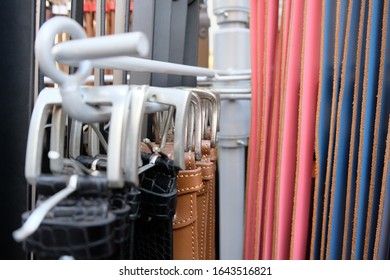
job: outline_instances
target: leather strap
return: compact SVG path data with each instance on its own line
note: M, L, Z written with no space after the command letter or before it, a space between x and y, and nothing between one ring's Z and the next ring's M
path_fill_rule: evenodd
M111 195L107 187L107 182L105 178L86 175L80 175L77 181L77 190L60 202L48 212L36 231L23 242L23 249L27 252L33 252L37 259L58 259L64 255L70 255L77 259L108 259L114 256L121 256L123 252L119 252L116 247L118 245L123 245L128 242L126 232L128 230L127 221L127 216L117 216L117 214L125 213L129 211L129 207L123 203L114 209L108 198ZM51 196L67 186L67 179L61 176L53 175L43 175L37 178L36 191L37 189L37 207ZM23 224L33 211L27 211L22 214Z
M211 233L209 229L209 224L211 219L210 210L213 208L210 202L210 193L212 193L212 183L214 179L214 164L211 162L206 162L200 161L196 164L201 168L202 174L202 178L204 186L203 190L198 192L198 216L199 224L198 229L199 237L199 255L200 259L208 259L207 256L208 242Z
M216 168L217 152L216 148L211 148L209 140L202 140L202 161L198 161L197 164L202 170L202 177L205 188L206 213L204 215L206 219L203 232L204 238L204 243L203 250L200 255L201 259L211 260L215 259L215 176ZM200 239L202 243L202 236Z
M208 233L209 231L207 242L207 254L206 259L212 260L216 259L216 232L215 228L217 211L216 208L216 201L217 187L216 183L217 165L217 148L210 148L210 158L214 165L214 179L210 180L211 184L209 195L209 214Z
M215 174L217 153L215 148L211 148L209 139L202 142L202 160L196 163L193 152L189 152L185 154L186 164L186 170L179 171L177 183L178 183L178 196L176 212L176 217L173 223L174 234L174 259L215 259L215 200L214 196L215 190ZM169 158L173 158L173 142L167 142L164 148L160 149L162 153L166 154Z
M197 235L198 255L198 259L203 260L205 259L206 238L207 232L206 234L207 222L207 213L209 185L205 179L211 177L207 173L207 166L203 166L213 164L205 162L195 162L195 157L194 159L193 153L187 153L186 156L187 156L186 161L187 169L191 170L201 168L201 175L203 186L203 188L197 191Z
M204 187L202 179L202 173L201 168L196 167L193 153L188 153L186 156L186 164L189 169L179 171L177 178L178 198L175 218L173 222L173 228L174 230L173 235L174 243L173 258L176 260L194 260L199 259L198 220L197 210L198 206L197 193L203 191Z
M197 204L198 219L198 223L199 255L199 259L203 260L207 258L205 253L206 251L207 238L206 240L208 234L207 230L208 226L208 212L209 200L210 182L210 178L213 177L213 164L210 162L206 162L198 161L197 166L201 168L202 179L204 187L202 190L198 191L197 195L197 199L198 205Z
M157 158L153 167L140 174L141 203L140 208L141 217L136 221L135 244L135 254L133 258L143 260L168 260L173 258L173 230L172 221L174 216L177 200L177 191L176 186L177 172L172 161L162 156ZM150 154L141 154L144 165L150 162Z

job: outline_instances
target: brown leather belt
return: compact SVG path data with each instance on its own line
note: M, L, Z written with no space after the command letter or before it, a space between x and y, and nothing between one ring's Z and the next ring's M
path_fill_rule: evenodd
M204 193L204 185L202 179L202 171L200 167L196 167L195 162L194 154L190 152L186 154L186 162L187 170L183 170L179 171L177 180L178 194L176 213L176 216L173 222L173 241L174 246L173 258L176 260L195 260L199 259L199 251L203 251L198 246L203 243L199 239L199 216L202 218L202 214L199 215L198 211L199 208L198 203L199 202L198 193Z

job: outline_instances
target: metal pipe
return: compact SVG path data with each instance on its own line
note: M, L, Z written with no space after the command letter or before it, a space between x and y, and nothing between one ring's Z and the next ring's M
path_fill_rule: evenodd
M95 36L98 37L105 35L105 15L106 1L105 0L101 1L96 1L95 23ZM102 140L100 136L101 132L95 129L89 129L87 134L88 140L87 150L88 154L95 156L100 153L100 146L105 147L103 139ZM104 77L104 70L96 68L94 70L94 81L93 79L94 86L101 86L105 84ZM98 123L89 125L93 128L98 128ZM107 151L107 149L104 150Z
M56 58L57 60L64 61L70 60L77 61L100 58L103 57L109 57L127 55L146 56L149 50L149 45L146 36L140 32L131 32L133 33L118 34L106 36L88 38L84 39L79 39L68 41L55 45L52 49L52 53Z
M111 74L107 74L103 76L103 80L108 83L112 83L113 81L113 75ZM90 77L89 75L85 81L85 83L92 83L97 80L95 75L90 75ZM44 84L47 85L53 85L56 83L50 78L45 76L44 79ZM131 78L130 77L129 73L127 76L128 76L127 79ZM97 85L95 83L95 86L99 86L101 84ZM99 78L100 80L100 77Z
M242 94L251 93L251 89L249 88L215 88L215 92L216 91L221 94L238 94L238 95Z
M125 71L145 72L192 76L199 76L197 81L206 82L250 80L250 70L246 69L242 70L219 70L206 68L145 59L133 57L129 56L145 56L149 51L149 46L146 36L140 32L131 32L133 33L118 34L106 36L72 40L55 45L52 49L53 56L61 63L76 66L83 60L91 60L93 66L97 68L115 69Z
M126 13L128 9L129 11L129 6L126 7L126 0L116 0L115 5L115 15L114 24L115 26L114 31L116 35L119 34L125 33L125 29L126 22L125 24ZM113 73L114 79L113 84L115 85L124 84L125 82L124 71L114 69ZM146 56L148 52L147 52L142 56Z
M105 12L106 6L106 2L107 1L103 0L101 1L97 1L96 4L96 12L95 16L96 24L96 35L97 37L104 36L105 34L105 25L106 17ZM95 68L94 71L95 78L94 83L95 86L99 86L104 84L104 70Z
M199 81L207 81L207 79L214 78L209 82L223 81L250 80L250 70L219 70L159 61L132 57L132 55L139 56L143 56L147 55L149 48L146 36L140 32L129 33L73 40L65 42L55 45L52 49L53 56L61 63L76 66L83 60L91 60L93 66L99 68L114 69L128 71L157 73L181 75L198 76Z
M249 0L214 0L213 5L219 28L214 35L214 64L216 68L229 70L234 73L241 70L242 76L216 77L212 84L217 91L225 93L220 95L221 99L221 117L220 130L217 136L218 150L219 192L219 259L243 259L244 221L245 187L246 170L245 153L249 135L250 113L250 88L250 39L248 26L249 16Z
M240 73L239 71L235 72L227 73L231 71L228 71L226 74L228 75L220 75L216 76L211 79L206 77L198 77L197 80L198 84L201 83L205 83L209 84L216 81L232 81L247 80L251 80L251 75L246 72L247 73Z
M213 70L206 68L185 65L158 61L139 58L122 56L120 57L116 57L96 59L92 59L90 60L93 66L98 68L115 69L129 71L159 73L180 75L197 76L201 76L214 77L216 74L223 73L223 71ZM59 59L59 62L73 66L77 66L79 62L70 58L66 59Z
M242 100L251 99L251 94L220 94L221 101L222 100Z

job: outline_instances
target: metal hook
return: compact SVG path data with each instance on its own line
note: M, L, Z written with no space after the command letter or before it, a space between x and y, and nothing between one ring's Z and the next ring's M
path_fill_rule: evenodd
M175 122L174 145L174 159L175 165L184 170L186 168L184 155L185 147L185 133L188 115L187 115L191 100L191 95L189 91L177 88L169 88L149 87L147 91L148 99L149 102L153 102L175 106Z
M204 122L204 129L207 128L207 124L210 117L211 134L210 139L210 143L211 147L215 147L216 143L216 136L219 129L220 107L220 98L219 93L210 89L198 88L191 89L198 94L201 99L202 100L209 101L207 102L211 104L211 114L205 112L204 115L205 119L203 120ZM207 110L209 110L208 109L204 107L201 109ZM206 132L205 130L204 133Z
M35 43L35 53L38 60L40 68L44 74L60 85L61 94L63 99L62 105L67 114L73 118L87 123L98 122L107 120L109 113L108 109L103 107L95 107L85 104L83 95L80 91L80 86L90 74L93 66L89 60L84 60L79 63L76 73L69 75L57 69L55 59L52 50L54 44L55 36L59 33L63 32L68 33L75 39L81 39L87 37L83 28L75 21L69 18L63 17L54 17L43 24L37 35Z
M161 142L160 147L163 148L166 146L167 139L168 137L169 129L171 129L174 122L173 117L175 108L172 106L170 106L167 113L166 120L164 124L163 133L161 138Z
M81 91L84 93L85 103L94 106L98 106L105 105L113 112L109 115L111 123L110 132L108 142L108 162L107 177L110 187L123 187L124 179L123 163L124 159L123 153L124 147L125 127L123 126L124 120L124 115L129 111L131 96L129 93L129 86L109 86L111 87L81 88ZM38 177L41 173L41 169L43 146L44 130L49 114L54 106L62 106L62 99L58 89L52 88L46 88L39 95L34 108L30 123L26 155L25 176L29 183L33 185ZM71 147L71 157L76 158L78 151ZM77 146L77 137L71 137L72 145Z
M28 182L32 185L35 185L37 176L41 174L41 170L43 149L43 143L45 126L47 122L48 118L53 106L57 106L61 105L61 96L58 89L52 88L47 88L40 92L40 93L34 107L30 122L28 134L28 138L26 151L25 172L25 176Z
M194 131L193 136L189 135L190 136L188 146L188 148L192 150L193 145L194 147L195 155L195 159L199 161L202 157L201 150L201 144L202 136L201 129L202 129L201 125L202 121L201 116L201 100L197 94L193 91L191 91L191 103L193 107L194 112L193 119L194 124L193 131L189 131L192 133Z
M51 154L55 153L55 157L49 157L50 161L50 170L54 173L60 173L63 171L64 167L63 161L61 160L64 156L64 143L66 124L66 116L63 111L61 106L57 105L52 108L52 121L50 133L50 148Z
M145 107L147 96L147 92L148 86L132 86L129 93L131 96L130 108L128 108L127 114L124 115L124 126L125 130L124 151L125 149L124 163L125 181L134 183L135 185L139 185L138 172L138 165L140 154L140 148L139 144L141 137L142 124L143 116L145 111Z
M73 39L77 39L88 38L83 28L76 22L66 17L53 17L44 23L37 34L35 45L35 54L39 62L40 68L45 75L49 77L55 82L59 84L65 83L69 77L69 75L57 69L54 56L52 52L52 49L56 35L63 32L68 33L72 36ZM93 66L89 60L84 60L79 63L77 72L72 75L77 83L80 84L88 77Z

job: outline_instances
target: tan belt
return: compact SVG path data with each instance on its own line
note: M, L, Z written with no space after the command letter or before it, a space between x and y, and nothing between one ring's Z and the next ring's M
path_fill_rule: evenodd
M186 162L187 170L183 170L179 171L177 180L178 194L176 212L176 216L173 223L173 258L176 260L195 260L199 259L199 246L201 242L198 237L199 232L198 225L199 227L198 202L198 193L204 192L204 187L202 179L202 171L200 167L196 167L195 162L194 154L190 152L191 153L186 154Z
M202 177L205 187L206 213L205 215L206 219L204 231L204 238L205 238L203 250L204 256L201 252L201 259L211 260L215 259L215 190L215 176L216 168L217 150L210 147L210 140L202 140L202 160L197 162L197 166L199 166L202 170Z
M210 140L202 140L202 159L195 162L194 153L190 152L185 154L186 160L186 170L179 171L177 180L178 194L176 214L173 224L174 251L173 258L177 260L186 260L195 259L208 260L215 259L215 178L217 151L215 148L210 148ZM173 143L168 142L165 147L161 151L171 157L173 156Z
M199 255L199 259L204 260L206 259L207 242L209 233L208 231L209 221L210 192L212 187L211 184L212 180L214 177L214 166L212 162L208 162L203 160L196 162L197 167L201 168L201 175L204 187L203 189L198 191L197 195L197 199L198 205L197 204L198 218L198 225Z

